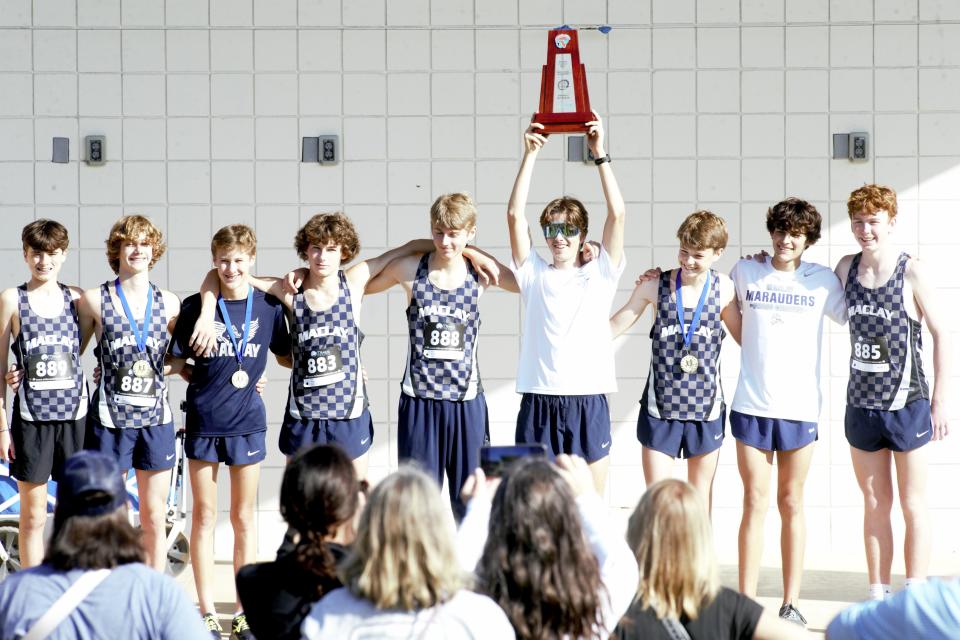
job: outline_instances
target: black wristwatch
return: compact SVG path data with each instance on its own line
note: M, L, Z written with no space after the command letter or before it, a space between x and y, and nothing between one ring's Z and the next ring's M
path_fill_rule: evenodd
M605 156L598 158L597 157L594 161L595 165L599 165L612 162L612 160L609 154L606 154Z

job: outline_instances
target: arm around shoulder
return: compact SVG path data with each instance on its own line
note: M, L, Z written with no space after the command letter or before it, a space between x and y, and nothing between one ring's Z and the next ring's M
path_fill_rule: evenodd
M615 338L621 335L636 323L650 303L656 298L657 280L645 281L636 286L627 302L611 316L610 321L611 336Z
M364 291L365 295L380 293L398 284L413 280L420 258L415 255L399 257L391 261L374 277L367 282Z
M364 289L370 281L378 276L392 262L402 258L418 256L433 250L434 246L432 241L428 239L411 240L400 246L389 250L377 256L361 261L345 270L345 274L352 288L360 290Z

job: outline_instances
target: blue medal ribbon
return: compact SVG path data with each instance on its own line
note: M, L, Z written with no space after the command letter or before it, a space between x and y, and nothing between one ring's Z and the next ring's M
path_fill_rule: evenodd
M126 317L131 327L139 353L146 354L146 339L149 334L150 322L152 318L153 296L152 286L148 291L144 320L142 327L138 325L121 286L119 278L114 281L115 292L119 298Z
M248 341L251 323L252 313L253 290L252 286L248 285L248 293L245 311L245 320L243 325L241 342L238 347L237 337L234 332L231 320L225 303L222 296L218 296L218 304L221 314L226 326L225 332L229 337L234 349L239 370L243 367L243 354Z
M686 328L684 320L685 314L682 297L681 274L682 269L677 269L676 278L676 303L678 320L683 338L685 352L689 352L693 336L699 324L701 313L705 304L706 296L711 284L711 272L708 270L706 281L701 292L699 300L695 308L691 324Z

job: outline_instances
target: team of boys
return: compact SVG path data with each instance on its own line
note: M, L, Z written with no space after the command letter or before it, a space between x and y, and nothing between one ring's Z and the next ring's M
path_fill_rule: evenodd
M908 584L926 577L931 537L924 507L926 471L923 444L946 435L947 333L923 264L892 247L898 203L891 189L871 184L853 191L848 202L851 228L862 252L842 258L834 272L801 256L820 237L821 217L811 204L793 197L772 206L766 215L772 254L739 260L729 277L712 269L728 243L725 222L708 211L693 212L679 228L679 268L645 273L625 305L609 317L624 261L625 208L598 121L589 123L588 139L608 208L600 243L587 243L588 215L581 202L565 196L549 202L538 220L552 259L546 261L533 249L525 209L536 158L547 139L534 122L524 134L524 154L506 211L512 257L509 268L470 244L476 234L476 211L467 194L439 196L430 209L431 240L416 241L345 268L360 248L351 220L341 214L316 214L296 233L295 248L306 266L282 278L255 277L256 239L244 224L220 228L210 243L214 266L198 293L183 300L151 283L150 270L165 252L161 233L147 218L131 214L116 222L107 239L107 258L117 278L87 292L57 282L69 242L63 225L39 219L23 229L23 249L31 279L0 296L0 367L11 347L17 362L0 385L15 388L11 421L0 411L0 458L9 460L22 497L20 556L25 567L41 561L47 479L73 451L85 446L109 453L137 474L142 529L149 562L160 570L165 564L164 509L176 442L165 377L179 373L188 383L185 446L193 495L192 554L201 612L215 625L212 583L216 488L220 462L230 470L235 569L256 560L254 508L260 462L265 458L266 414L259 393L269 351L292 371L279 448L288 456L309 443L336 443L352 457L362 478L374 435L361 365L359 320L363 296L399 286L407 293L409 342L398 413L398 458L416 461L441 483L446 473L455 514L463 514L458 491L479 462L479 447L489 441L487 409L477 363L480 295L492 284L522 295L524 309L516 390L522 394L515 441L543 443L552 454L574 453L587 459L599 491L605 486L611 437L607 394L617 390L613 341L653 306L651 362L637 427L647 484L669 476L674 458L687 458L689 479L709 503L729 404L720 386L720 345L727 332L741 345L741 373L728 415L745 492L739 538L741 591L756 595L771 469L777 458L784 596L781 617L805 623L797 608L805 538L803 488L818 434L822 317L850 323L851 353L845 429L865 505L864 534L872 598L889 592L893 545L890 519L893 460L906 526L905 556ZM921 363L921 319L934 339L935 385L930 393ZM92 336L99 373L89 398L79 358ZM238 606L234 634L244 638L246 627Z

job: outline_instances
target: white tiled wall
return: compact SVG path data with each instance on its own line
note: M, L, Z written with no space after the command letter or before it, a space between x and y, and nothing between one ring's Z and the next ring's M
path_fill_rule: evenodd
M675 228L693 208L709 207L728 219L732 244L720 267L769 243L762 222L767 205L789 194L815 201L825 218L825 234L808 256L831 265L853 248L843 205L848 192L868 180L892 184L901 194L900 244L934 266L958 357L955 211L960 198L960 10L954 0L206 0L4 0L0 5L0 221L0 280L6 287L22 281L18 229L35 216L55 217L69 227L74 245L64 278L91 287L109 276L101 248L108 227L121 213L144 212L164 228L171 246L154 279L183 295L194 291L209 263L207 244L211 232L231 221L254 225L260 238L259 271L278 274L298 264L290 243L297 227L314 212L344 209L359 227L365 257L428 231L427 205L442 191L469 190L480 205L479 244L508 259L503 213L519 157L521 127L536 108L547 26L612 24L611 33L580 32L593 106L607 119L610 151L628 203L628 269L618 302L625 299L635 273L653 264L671 265L675 255ZM810 536L808 566L860 568L859 500L842 431L846 346L844 328L831 327L826 345L824 426L807 491ZM402 295L393 293L367 300L362 326L377 434L371 470L378 478L396 464L395 409L405 350ZM611 506L632 507L643 488L634 426L649 353L647 318L617 345L621 392L611 397L615 428L609 497ZM492 291L483 301L482 367L495 443L510 442L518 400L512 389L521 309L516 296ZM933 572L958 573L960 506L953 490L960 467L958 437L931 446L931 505L936 526ZM551 140L538 163L528 217L551 196L566 192L583 197L599 221L603 210L594 168L565 162L563 140ZM725 446L717 479L715 523L722 558L733 562L741 492L732 442ZM280 531L276 497L284 460L274 449L263 470L260 499L261 551L269 556ZM323 133L341 135L344 162L331 167L299 163L299 138ZM831 132L869 131L872 159L863 165L829 159ZM77 160L84 135L107 135L107 165L91 168ZM276 367L266 396L275 435L286 390ZM729 394L736 383L738 348L726 345L724 381ZM53 136L70 138L71 163L50 163ZM765 561L777 565L776 514L772 510ZM225 558L232 540L224 513L217 544ZM769 355L789 366L791 345Z

